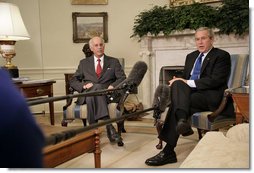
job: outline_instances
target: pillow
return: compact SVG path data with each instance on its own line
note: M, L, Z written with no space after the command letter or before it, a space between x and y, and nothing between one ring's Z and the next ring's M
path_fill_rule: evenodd
M227 133L226 132L226 137L227 137L237 142L240 142L249 143L249 123L242 123L244 124L240 124L236 125L229 129Z

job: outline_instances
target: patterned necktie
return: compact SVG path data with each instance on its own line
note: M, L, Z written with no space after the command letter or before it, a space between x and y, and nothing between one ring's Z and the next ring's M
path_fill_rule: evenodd
M97 77L99 78L101 74L102 70L102 68L100 64L101 59L100 61L99 57L97 60L98 62L96 70Z
M198 58L195 64L195 66L192 74L190 78L190 80L194 80L199 79L200 72L201 70L202 58L204 55L205 54L201 53Z

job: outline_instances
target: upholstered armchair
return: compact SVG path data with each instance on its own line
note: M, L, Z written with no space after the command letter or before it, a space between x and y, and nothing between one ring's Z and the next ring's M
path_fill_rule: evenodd
M231 57L231 72L230 77L228 81L228 89L224 91L224 96L218 109L213 112L200 112L193 114L191 118L191 122L192 126L198 129L199 140L200 139L201 139L203 134L207 132L208 131L213 131L218 130L225 127L236 124L236 118L234 117L230 117L220 116L220 114L225 107L228 100L228 99L232 99L231 96L230 90L240 87L244 86L247 79L248 68L249 62L249 55L245 54L232 54Z

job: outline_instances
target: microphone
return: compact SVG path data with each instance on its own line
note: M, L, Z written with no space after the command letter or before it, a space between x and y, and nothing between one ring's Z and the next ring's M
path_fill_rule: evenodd
M156 89L154 96L153 102L154 112L153 116L156 120L159 119L160 119L161 113L163 113L168 106L170 105L171 101L171 91L169 86L164 84L160 84Z
M109 100L113 102L113 101L117 100L119 101L121 96L125 93L128 93L135 92L137 88L141 82L147 70L147 66L145 62L141 61L139 61L135 63L132 69L127 78L115 87L115 89L123 89L118 91L117 91L108 96Z
M128 79L126 79L117 86L115 87L118 88L125 88L131 92L136 88L134 87L138 87L142 80L147 70L147 66L145 62L141 61L137 61L139 62L136 62L127 78Z

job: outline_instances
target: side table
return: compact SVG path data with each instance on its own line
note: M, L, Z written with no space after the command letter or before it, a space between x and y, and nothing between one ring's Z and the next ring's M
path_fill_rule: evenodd
M249 88L247 87L242 87L234 89L233 88L230 92L232 95L232 97L236 105L236 124L243 123L245 121L249 122Z
M26 98L34 98L44 96L53 97L53 83L55 83L57 82L53 80L47 81L49 80L45 81L41 80L43 81L37 81L33 83L33 81L32 81L28 83L16 83L16 84L20 90ZM50 120L51 125L54 125L54 104L53 102L49 102Z

